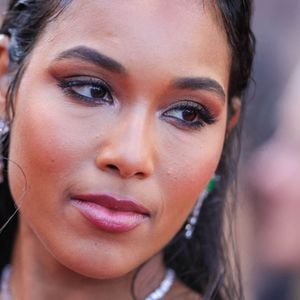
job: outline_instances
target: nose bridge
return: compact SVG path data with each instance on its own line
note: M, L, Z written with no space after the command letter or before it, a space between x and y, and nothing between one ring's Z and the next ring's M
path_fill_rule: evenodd
M140 177L148 176L153 172L154 166L154 155L153 132L153 126L146 109L139 108L122 114L119 118L117 123L113 127L110 132L107 133L107 137L102 149L100 149L98 163L102 169L118 172L123 177L130 177L136 175Z
M121 152L135 160L145 160L146 158L151 156L151 152L152 145L151 141L153 136L152 132L153 128L151 124L152 123L146 113L141 111L133 111L129 116L122 119L120 123L121 130L119 132L116 143L119 143L121 148Z

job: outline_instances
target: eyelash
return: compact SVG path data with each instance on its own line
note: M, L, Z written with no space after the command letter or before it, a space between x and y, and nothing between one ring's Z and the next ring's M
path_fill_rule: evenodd
M210 112L208 108L201 104L193 101L191 100L186 100L176 104L163 113L163 117L164 117L177 121L179 121L181 128L182 126L193 129L198 129L205 126L206 125L210 125L216 122L217 121L214 115ZM188 121L178 117L170 114L170 113L177 113L181 113L181 114L185 112L189 113L194 114L195 120Z
M74 97L79 100L92 106L103 105L107 104L111 105L115 102L112 95L111 88L105 82L99 79L91 78L76 78L73 77L71 78L58 79L58 86L63 90L65 94L69 96ZM174 122L179 122L178 127L184 128L197 129L214 123L217 121L215 117L208 108L201 104L197 102L190 100L185 100L175 104L164 112L162 116ZM82 88L86 88L89 93L91 93L92 89L103 92L103 96L95 97L89 97L82 94L75 90ZM184 116L182 114L182 118L174 115L186 113L190 114L194 114L195 120L188 121L183 119Z
M98 105L102 105L107 104L111 105L114 102L110 87L106 83L101 80L93 78L84 79L76 78L66 78L58 80L58 86L63 89L64 93L88 104L97 106ZM89 97L82 94L86 91L83 90L81 93L75 89L87 89L87 92L92 93L92 91L102 93L103 95L99 95L96 97Z

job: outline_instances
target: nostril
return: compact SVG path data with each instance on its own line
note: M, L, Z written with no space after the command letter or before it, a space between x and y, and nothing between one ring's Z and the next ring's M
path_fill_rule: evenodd
M107 164L106 166L106 170L110 171L114 173L118 173L122 176L126 177L137 176L138 178L142 178L144 177L144 173L142 172L130 172L129 170L120 168L117 166L113 164Z
M134 174L136 175L136 176L141 178L144 177L144 173L142 172L138 172Z
M119 170L118 167L112 164L108 164L107 167L109 169L113 171L118 171Z

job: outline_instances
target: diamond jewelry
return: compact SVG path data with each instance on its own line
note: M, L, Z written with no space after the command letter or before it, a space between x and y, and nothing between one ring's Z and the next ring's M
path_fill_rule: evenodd
M28 5L28 0L21 0L17 1L17 2L14 7L16 10L16 8L19 9L24 6L25 7L29 6Z
M164 278L161 282L159 287L149 294L145 299L146 300L159 300L163 299L163 298L171 288L175 280L175 272L171 269L167 269L166 274ZM11 273L11 267L12 266L8 265L4 268L2 275L1 281L1 285L2 299L5 300L12 300L11 294L9 290L9 284Z
M204 201L214 188L219 177L215 175L214 175L210 181L209 182L206 188L202 193L198 199L195 205L191 214L188 219L187 223L185 227L185 238L187 239L191 239L196 226L201 209L202 206Z
M3 270L2 274L1 283L1 295L3 300L12 300L11 297L9 289L9 283L11 272L11 268L8 264Z
M167 271L165 277L160 284L160 286L148 295L145 299L146 300L156 300L163 299L163 298L171 288L175 280L175 272L171 269L167 269Z

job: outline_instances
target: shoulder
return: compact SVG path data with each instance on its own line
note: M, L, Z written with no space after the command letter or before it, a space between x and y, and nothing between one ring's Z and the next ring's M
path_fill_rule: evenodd
M176 280L172 288L168 294L166 295L165 300L177 300L181 299L190 300L203 300L202 296L185 285L185 284L178 280Z

